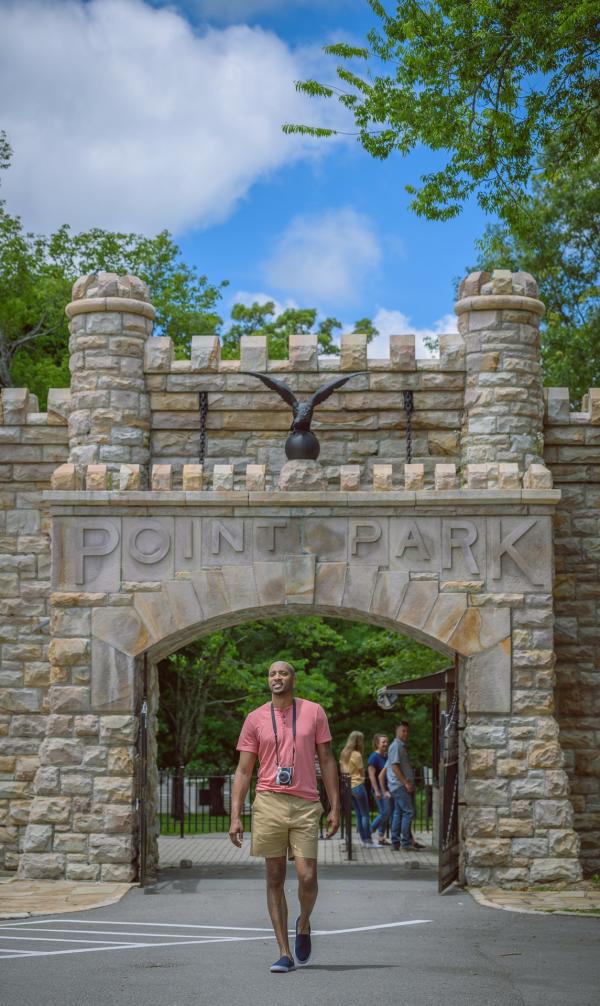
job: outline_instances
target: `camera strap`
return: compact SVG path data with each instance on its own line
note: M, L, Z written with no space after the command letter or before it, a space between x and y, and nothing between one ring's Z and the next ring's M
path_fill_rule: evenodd
M275 739L276 751L276 762L278 769L280 766L279 753L277 728L274 707L273 703L271 703L271 712L272 726ZM295 760L295 753L296 747L295 743L296 737L296 701L294 698L292 706L292 729L293 743L292 766L294 768Z

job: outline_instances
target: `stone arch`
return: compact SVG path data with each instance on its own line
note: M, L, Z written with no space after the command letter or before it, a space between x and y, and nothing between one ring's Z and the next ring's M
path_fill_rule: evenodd
M445 654L466 657L467 701L470 712L504 712L510 709L511 626L510 608L493 605L472 606L467 591L445 590L438 578L410 579L409 573L344 562L317 563L313 556L293 556L285 562L255 562L245 566L235 565L203 569L187 578L164 581L158 590L136 592L131 606L94 608L92 614L92 660L103 695L96 695L93 706L111 711L124 710L134 692L135 658L146 651L153 662L164 657L198 637L224 627L259 618L311 614L347 618L387 627Z

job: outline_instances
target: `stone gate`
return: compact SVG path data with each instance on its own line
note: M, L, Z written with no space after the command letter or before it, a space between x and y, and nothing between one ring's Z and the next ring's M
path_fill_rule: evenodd
M156 661L204 633L251 618L308 612L347 617L393 628L459 659L463 756L460 787L463 877L470 883L492 882L507 886L575 880L600 867L600 703L598 646L600 461L600 389L591 389L581 413L571 411L566 389L542 389L539 343L540 302L534 280L525 273L474 273L463 282L457 307L460 333L440 337L440 359L415 360L414 336L391 336L388 360L367 360L366 336L343 336L339 358L318 358L316 335L291 336L288 360L269 360L264 337L243 337L240 361L221 361L216 337L192 337L190 360L174 360L171 340L151 335L154 314L145 286L134 278L100 274L79 279L67 310L71 331L71 388L51 391L43 415L27 389L4 389L0 443L4 531L0 561L0 839L4 867L27 877L123 880L135 878L138 837L136 799L141 667L144 654L151 668L152 713L157 710ZM312 423L322 443L321 462L284 465L283 442L290 415L277 396L243 373L249 369L282 374L296 393L312 393L332 371L365 371L324 403ZM209 392L207 462L199 466L198 392ZM413 391L412 460L407 464L403 391Z

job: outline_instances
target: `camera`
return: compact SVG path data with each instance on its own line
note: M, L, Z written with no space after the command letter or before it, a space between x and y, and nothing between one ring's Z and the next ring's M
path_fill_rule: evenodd
M292 784L293 774L293 768L291 767L280 766L277 770L275 781L277 785L288 786Z

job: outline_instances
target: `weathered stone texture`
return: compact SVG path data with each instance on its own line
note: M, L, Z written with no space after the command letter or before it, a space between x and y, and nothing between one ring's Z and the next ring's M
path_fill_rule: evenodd
M554 595L556 667L556 712L560 728L560 742L570 783L571 800L575 811L574 825L581 841L581 859L587 875L600 871L600 833L598 813L600 806L600 768L598 758L598 740L600 733L600 561L600 417L593 415L588 395L587 411L578 413L571 410L568 389L547 390L544 461L563 497L557 506L554 525L556 575Z
M138 654L209 617L225 625L232 614L266 605L271 613L296 605L374 618L461 653L464 707L463 848L467 881L509 885L578 880L580 851L587 872L600 870L600 793L598 655L600 533L600 392L592 388L580 414L571 412L565 389L548 389L544 456L537 286L528 274L499 271L468 276L460 290L459 333L440 337L440 360L415 361L413 336L392 336L389 360L369 360L365 335L343 335L339 358L319 359L316 336L291 336L288 360L269 360L265 337L243 338L240 361L223 361L214 336L193 336L189 361L174 361L171 339L150 337L153 313L145 286L134 278L102 273L78 280L70 307L72 386L49 394L47 416L27 389L4 389L0 447L2 494L0 572L0 813L5 866L29 876L129 880L135 873L134 765L137 739ZM240 514L248 493L276 489L279 473L289 495L288 514L318 503L327 488L355 497L362 515L342 548L336 512L312 513L300 550L291 526L271 528L249 563L238 550L235 527L226 514ZM114 541L137 535L141 510L120 510L113 495L143 490L153 479L144 507L171 506L171 490L219 492L226 537L215 544L194 515L186 532L161 510L174 535L162 556L159 520L121 561ZM243 370L278 372L300 398L311 394L336 372L364 371L317 408L312 422L322 447L317 467L287 466L283 446L290 423L290 408ZM97 538L80 539L85 555L64 555L67 528L80 528L85 510L65 511L56 524L52 596L49 505L40 492L50 487L59 493L87 489L104 524ZM391 513L416 517L410 532L376 522L369 496L359 490L386 493ZM548 512L552 484L562 490L554 527L556 582L546 536L528 524ZM156 672L151 666L149 804L155 781ZM406 462L404 390L413 390L412 465ZM208 392L206 456L201 466L198 391ZM497 492L502 493L500 525L489 522ZM202 570L191 556L202 535ZM150 861L156 860L155 829L151 828ZM100 570L93 585L81 581Z

